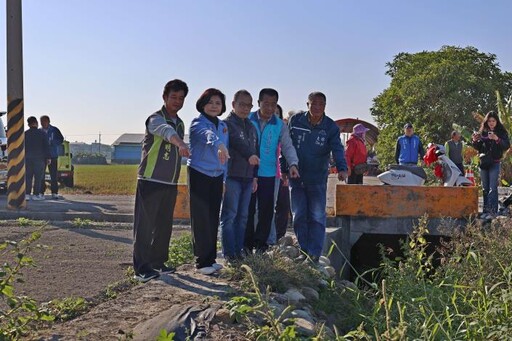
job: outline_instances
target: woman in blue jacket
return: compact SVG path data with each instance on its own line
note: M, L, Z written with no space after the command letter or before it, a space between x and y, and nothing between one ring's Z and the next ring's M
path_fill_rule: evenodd
M190 212L193 246L197 271L203 274L211 275L223 267L215 261L216 257L217 236L219 223L219 216L223 190L223 184L227 171L227 161L229 157L228 146L228 129L226 123L217 118L226 111L225 95L217 89L209 88L201 95L196 104L196 108L201 114L192 121L189 134L191 155L187 162L188 168L188 182L190 197Z

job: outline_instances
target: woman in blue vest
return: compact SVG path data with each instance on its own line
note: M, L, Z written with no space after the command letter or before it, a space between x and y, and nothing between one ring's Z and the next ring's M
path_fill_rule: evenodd
M229 157L228 146L228 129L226 123L217 118L226 111L225 95L217 89L209 88L201 95L196 104L196 108L201 114L192 121L190 129L190 151L191 155L187 162L188 168L188 183L190 195L190 214L194 253L197 271L206 275L210 275L221 269L222 265L216 263L216 255L217 237L219 222L219 216L223 190L223 185L227 172L227 162Z

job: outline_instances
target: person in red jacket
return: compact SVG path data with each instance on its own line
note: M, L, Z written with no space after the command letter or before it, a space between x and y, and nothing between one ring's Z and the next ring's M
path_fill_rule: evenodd
M347 184L363 184L363 174L356 174L354 169L356 165L366 163L367 159L367 152L365 144L365 134L369 129L365 127L361 124L357 124L353 127L353 131L346 143L347 145L345 153L348 169L348 175Z

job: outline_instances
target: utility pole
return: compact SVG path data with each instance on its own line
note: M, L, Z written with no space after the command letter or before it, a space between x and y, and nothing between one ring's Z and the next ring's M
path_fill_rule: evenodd
M7 100L8 104L7 121L8 130L7 131L8 150L7 209L21 209L26 207L25 194L25 160L24 137L24 110L23 87L23 63L22 40L22 9L21 0L6 0L7 48Z
M101 132L99 132L99 138L98 151L100 155L101 153Z

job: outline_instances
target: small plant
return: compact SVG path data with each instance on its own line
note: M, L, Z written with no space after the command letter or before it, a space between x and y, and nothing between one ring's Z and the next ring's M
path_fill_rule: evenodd
M24 227L30 226L41 227L47 225L48 221L34 220L23 217L20 217L16 220L19 226Z
M87 311L89 304L84 298L80 297L74 298L75 297L71 297L61 300L57 299L51 300L47 305L47 307L57 321L65 321L70 320L82 314Z
M167 331L163 329L161 329L159 334L156 340L157 341L173 341L176 333L172 332L167 333Z
M193 263L194 257L192 246L192 237L189 233L172 240L171 241L169 249L169 266L176 267L185 264L189 263Z
M78 218L74 218L72 222L73 226L77 228L82 228L87 227L93 225L93 221L89 219Z
M240 268L246 271L251 280L254 293L249 294L249 297L234 297L227 303L231 316L237 321L241 322L243 321L247 323L249 327L248 336L253 339L264 340L291 340L296 339L295 326L284 326L283 322L293 308L292 306L287 306L279 316L275 316L274 310L269 303L270 299L269 295L270 291L268 287L265 295L260 291L258 283L251 268L244 264Z
M4 340L18 339L24 336L28 330L28 325L34 321L52 321L54 318L47 310L40 307L36 304L35 300L23 295L16 295L14 285L18 282L24 282L20 271L27 266L33 266L33 259L28 255L32 248L40 246L34 244L41 236L41 231L35 231L29 237L18 242L12 241L7 241L0 243L0 258L4 263L0 265L0 306L3 306L0 310L0 340Z

